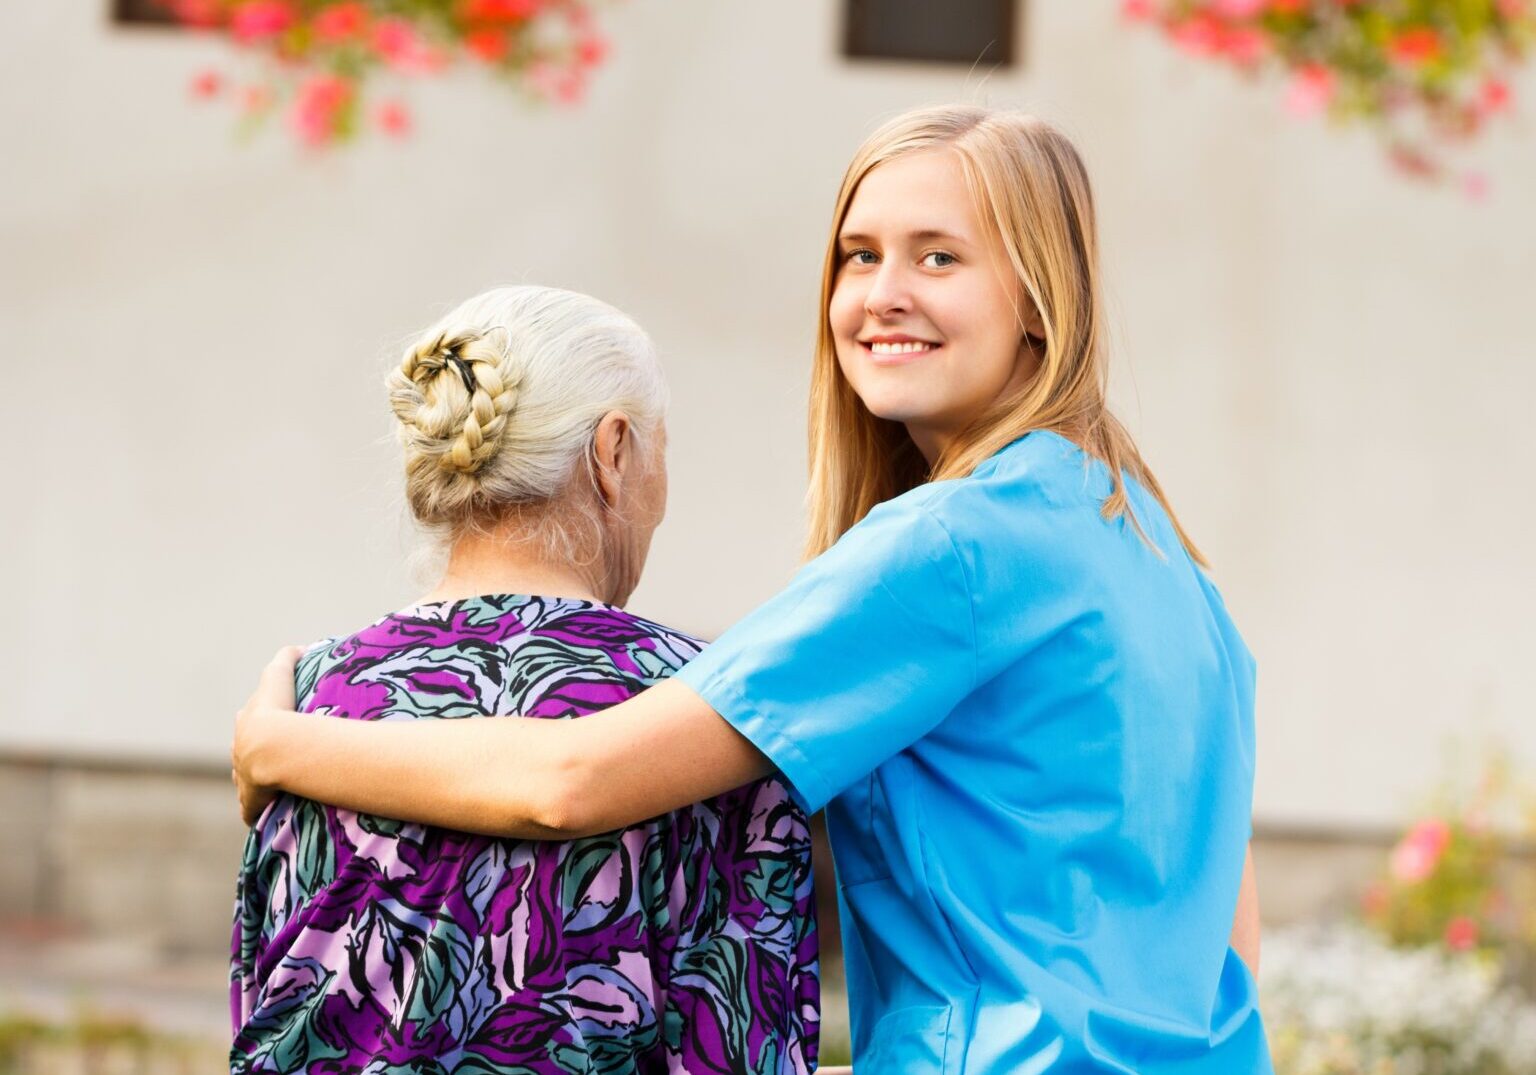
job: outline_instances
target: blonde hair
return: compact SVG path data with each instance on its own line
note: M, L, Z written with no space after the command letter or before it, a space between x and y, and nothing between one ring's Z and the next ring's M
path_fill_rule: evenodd
M602 416L615 409L629 416L638 443L654 432L666 412L667 390L651 340L629 317L590 296L551 288L521 286L494 289L467 300L420 335L385 381L405 458L407 501L417 522L447 541L515 515L528 524L523 538L541 540L550 554L571 556L577 543L570 511L582 509L586 498L565 498L579 469L591 480L591 439ZM569 511L549 511L559 503Z
M1090 186L1082 159L1066 136L1042 120L1020 113L972 107L942 107L909 112L880 127L855 153L838 193L824 266L810 399L809 446L810 470L808 556L819 555L878 504L927 481L968 476L982 461L1031 430L1057 431L1106 464L1114 484L1100 511L1107 520L1128 514L1140 532L1126 493L1125 474L1131 475L1159 500L1189 555L1203 565L1205 560L1181 526L1127 431L1109 411L1106 402L1108 368L1098 276L1096 224ZM1038 374L1019 389L997 400L929 467L900 423L875 417L856 396L838 364L828 310L840 265L838 236L858 185L873 168L904 155L942 147L956 152L980 218L993 223L1003 253L1044 324L1043 356Z

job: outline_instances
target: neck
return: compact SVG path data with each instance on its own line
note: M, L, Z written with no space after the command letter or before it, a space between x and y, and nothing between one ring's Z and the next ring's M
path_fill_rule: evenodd
M612 591L607 579L609 573L599 556L582 557L583 563L550 562L533 543L517 540L517 535L498 529L487 533L471 533L459 538L451 548L447 567L437 585L422 601L446 601L494 593L507 593L572 598L617 604L622 603L622 597Z
M909 436L931 469L948 444L951 437L925 426L909 423L905 427Z

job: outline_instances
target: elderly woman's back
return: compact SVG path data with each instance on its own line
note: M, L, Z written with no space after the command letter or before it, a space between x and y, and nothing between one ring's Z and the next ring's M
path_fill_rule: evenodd
M371 817L284 796L271 806L249 837L240 877L233 945L231 1068L237 1072L579 1073L702 1072L800 1073L815 1068L818 992L809 837L804 815L774 778L628 829L571 842L508 841ZM453 554L440 599L422 601L346 637L312 647L298 668L299 709L346 719L447 719L516 714L533 719L579 717L623 700L675 671L699 651L699 643L602 600L491 591L487 581L550 575L564 560L586 565L590 589L621 602L633 586L652 528L634 509L616 513L576 511L594 538L571 540L569 483L583 487L579 464L551 497L484 496L485 480L460 488L461 519L439 494L437 519L422 509L422 494L481 471L509 448L481 432L471 470L450 449L412 475L412 506L423 523L447 528ZM499 343L501 374L450 349L434 371L455 378L468 398L516 378L536 404L539 372L504 360L516 340ZM599 303L537 289L508 289L561 303ZM513 304L513 323L549 313L544 305ZM564 525L531 509L564 503ZM521 543L509 548L495 526L512 526ZM516 401L501 410L503 428L516 418ZM437 405L429 387L416 409Z

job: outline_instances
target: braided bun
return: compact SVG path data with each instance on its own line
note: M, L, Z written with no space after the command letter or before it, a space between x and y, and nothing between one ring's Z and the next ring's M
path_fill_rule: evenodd
M402 437L425 456L435 458L443 469L471 475L495 454L515 403L520 376L515 369L503 368L505 356L480 335L466 333L451 337L441 334L423 346L410 350L389 383L391 407L402 426Z
M651 342L633 321L594 298L569 291L527 286L496 289L468 300L423 334L386 378L389 400L404 451L408 501L418 521L451 534L517 506L560 500L587 452L598 421L612 409L628 414L641 436L656 426L665 411L666 390Z

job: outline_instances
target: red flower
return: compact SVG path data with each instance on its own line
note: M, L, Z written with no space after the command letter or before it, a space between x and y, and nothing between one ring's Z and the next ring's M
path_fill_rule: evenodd
M312 27L317 37L324 42L334 44L361 36L367 26L368 8L357 0L345 0L345 2L333 3L321 9L312 19Z
M486 27L471 31L466 35L464 41L466 49L487 63L494 63L504 59L508 52L508 39L505 31L496 28Z
M1442 43L1439 35L1434 29L1427 27L1413 27L1401 32L1389 43L1388 50L1393 59L1407 64L1420 64L1439 58L1442 51Z
M380 128L391 136L402 137L410 133L411 125L411 117L404 105L394 101L387 101L380 104L376 111L376 119Z
M1478 943L1480 932L1478 923L1472 918L1465 916L1458 916L1448 921L1444 935L1445 944L1454 951L1466 951L1475 947Z
M541 0L461 0L459 7L460 18L470 22L507 22L524 21L537 15Z
M1310 7L1310 0L1270 0L1269 9L1276 13L1289 15L1303 13Z
M189 88L192 95L197 98L206 99L217 96L223 88L223 79L219 72L209 69L197 73L191 81Z
M230 18L231 33L239 42L249 43L277 36L287 30L295 20L295 13L290 4L281 0L253 0L236 7Z

